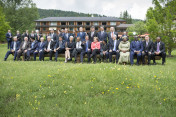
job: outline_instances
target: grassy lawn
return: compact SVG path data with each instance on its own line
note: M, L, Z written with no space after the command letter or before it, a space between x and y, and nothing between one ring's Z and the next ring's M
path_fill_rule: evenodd
M176 117L176 57L168 58L166 60L166 66L161 66L161 59L156 66L136 66L109 64L105 63L91 64L80 64L64 63L64 59L59 59L59 62L50 62L47 60L43 62L38 61L22 62L24 61L14 62L11 54L5 63L3 59L7 51L7 45L2 45L1 43L0 48L0 99L0 117L71 117L98 117L102 116L107 117ZM172 53L176 56L176 50Z

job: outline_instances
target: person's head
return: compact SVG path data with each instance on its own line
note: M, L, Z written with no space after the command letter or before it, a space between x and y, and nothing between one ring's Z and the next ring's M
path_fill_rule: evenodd
M158 42L160 42L161 38L159 37L157 37L156 40Z
M38 33L36 34L39 34L39 30L35 31Z
M123 35L126 35L126 32L123 32Z
M51 37L49 35L47 38L48 43L49 42L51 41Z
M10 31L12 30L8 30L8 33L12 32Z
M83 32L83 28L81 26L79 29L80 32Z
M146 41L149 41L149 36L146 35L145 38Z
M117 36L115 34L112 38L114 39L112 40L116 40L117 38Z
M75 37L71 36L69 37L70 41L71 42L72 42L74 38Z
M35 41L35 38L31 37L30 39L32 42Z
M110 30L112 32L116 31L115 30L114 27L111 27Z
M66 27L65 29L65 33L68 33L68 29Z
M136 35L134 38L135 41L138 41L138 37Z
M98 37L94 37L94 42L98 42Z
M87 35L86 34L85 40L88 41L89 40L89 36Z
M24 41L28 41L28 37L24 37Z
M65 30L63 29L61 29L61 31L63 34Z
M31 32L32 33L34 33L33 29Z
M54 33L54 29L53 29L49 32Z
M106 40L102 40L104 41L102 42L104 45L108 43L107 42Z
M63 39L63 37L61 36L59 36L59 41L62 41Z
M77 37L77 42L81 41L80 40L80 37Z
M95 31L95 27L93 25L91 28L91 32L94 32Z
M127 36L124 36L123 39L124 42L128 41L127 40Z
M100 30L103 31L104 31L104 26L100 26Z
M17 36L14 36L13 39L15 41L17 41Z
M40 40L42 42L44 42L44 37L41 37Z
M18 29L17 32L18 35L20 33Z

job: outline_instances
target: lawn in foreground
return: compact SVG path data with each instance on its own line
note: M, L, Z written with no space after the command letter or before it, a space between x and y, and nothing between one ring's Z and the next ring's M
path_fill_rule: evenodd
M125 66L121 65L101 63L102 64L79 64L65 63L61 58L59 63L46 61L42 62L38 61L22 62L14 62L11 55L5 63L3 59L7 50L5 45L0 45L0 51L1 49L0 58L1 56L0 65L0 116L4 117L5 116L13 117L22 116L31 117L38 116L36 117L71 116L88 116L123 117L140 117L144 116L149 117L175 117L176 115L176 74L176 58L167 58L167 62L165 66L160 65L152 66L134 66L132 67L128 65ZM156 61L160 63L162 61ZM176 52L174 52L175 56Z

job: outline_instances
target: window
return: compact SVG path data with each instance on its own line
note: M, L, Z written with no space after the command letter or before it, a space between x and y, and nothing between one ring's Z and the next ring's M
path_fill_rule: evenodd
M106 32L106 27L104 29Z
M46 31L46 28L43 28L43 31Z
M40 22L36 22L36 26L40 26Z
M51 22L50 25L52 26L56 26L57 24L57 22Z
M69 22L69 25L74 25L74 22Z
M93 22L93 25L98 25L98 22Z
M82 22L77 22L77 25L82 25Z
M90 31L90 28L86 28L86 31Z
M41 24L45 26L46 24L46 22L44 22Z
M66 25L66 22L61 22L61 25Z
M106 22L102 22L102 25L106 25L107 23Z
M110 25L116 25L116 22L110 22Z
M73 28L70 28L70 31L73 31Z
M90 25L90 22L86 22L86 25Z

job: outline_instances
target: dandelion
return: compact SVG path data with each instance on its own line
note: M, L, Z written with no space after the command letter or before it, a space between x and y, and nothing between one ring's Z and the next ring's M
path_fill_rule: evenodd
M91 88L93 88L92 86Z
M120 68L117 69L120 70Z
M162 99L165 101L166 101L166 99Z
M155 75L154 77L156 78L158 76Z
M111 93L114 94L114 92Z
M48 77L51 77L51 75L48 75Z
M117 91L119 88L116 88Z
M88 104L86 102L83 104Z
M19 99L20 98L20 94L16 94L16 99Z
M124 80L121 84L123 85L124 84Z
M125 87L128 88L130 87Z
M40 102L38 100L38 105L40 105Z
M66 91L64 91L64 94L66 94Z
M33 97L36 98L37 98L37 96Z
M104 94L104 92L101 93Z

